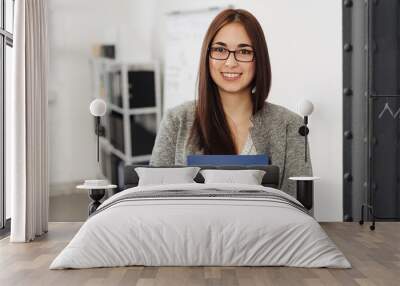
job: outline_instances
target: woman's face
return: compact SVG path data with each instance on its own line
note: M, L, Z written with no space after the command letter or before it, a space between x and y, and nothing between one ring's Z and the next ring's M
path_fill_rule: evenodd
M229 23L219 30L211 44L209 60L209 66L211 77L221 91L228 93L236 93L245 91L247 88L250 92L251 87L250 85L255 75L255 57L253 61L249 61L254 55L254 50L252 47L252 43L242 24L236 22L232 23ZM231 52L226 60L221 60L227 52L223 48L233 51L236 50L236 56L239 60L235 59L234 54Z

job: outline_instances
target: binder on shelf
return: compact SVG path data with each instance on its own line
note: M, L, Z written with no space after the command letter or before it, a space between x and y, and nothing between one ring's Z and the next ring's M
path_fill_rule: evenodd
M129 107L134 108L153 107L156 105L155 92L155 86L154 71L128 71L129 98Z
M123 115L117 112L111 111L110 114L110 142L113 147L124 153L125 151L124 136Z
M120 190L124 185L125 179L124 181L125 175L124 171L125 167L125 162L121 160L120 160L118 164L118 182L117 184L119 187Z
M156 127L157 123L156 114L143 114L141 115L133 115L130 117L131 133L132 156L136 156L147 155L151 154L155 142L156 134Z
M92 46L92 55L98 57L102 57L111 59L115 59L115 45L113 44L97 44Z
M110 177L111 184L114 184L118 185L119 178L118 169L119 169L118 167L120 163L122 160L118 157L115 155L111 153L110 155L111 171L111 179Z
M122 80L121 71L115 71L109 73L109 94L110 102L115 105L122 107Z

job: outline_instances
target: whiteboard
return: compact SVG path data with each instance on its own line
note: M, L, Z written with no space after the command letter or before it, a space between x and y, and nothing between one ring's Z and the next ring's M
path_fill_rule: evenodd
M163 112L170 108L189 100L194 100L197 92L197 79L201 48L204 36L210 23L214 18L223 8L211 8L196 11L180 12L174 12L166 15L165 49L163 103Z

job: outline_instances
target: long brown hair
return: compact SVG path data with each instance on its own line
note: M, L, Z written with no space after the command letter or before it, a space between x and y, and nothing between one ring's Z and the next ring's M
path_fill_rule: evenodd
M233 22L238 22L242 24L246 31L252 43L255 53L255 61L256 65L254 78L251 84L256 90L251 97L253 108L253 115L258 111L263 108L264 103L268 96L271 84L271 70L269 56L266 42L262 28L256 18L250 13L245 10L239 9L226 9L219 13L214 19L207 30L202 46L200 60L198 79L198 97L196 101L195 116L188 143L192 143L205 154L236 154L236 147L227 121L225 115L219 95L218 88L211 77L209 67L209 48L215 36L220 29L226 25Z

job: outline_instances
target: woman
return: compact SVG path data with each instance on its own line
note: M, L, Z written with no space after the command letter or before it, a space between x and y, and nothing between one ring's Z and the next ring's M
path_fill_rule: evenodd
M205 36L201 51L199 75L198 97L195 102L186 102L170 110L165 114L158 132L150 163L157 166L185 165L187 155L194 154L267 154L272 164L280 167L280 189L295 197L295 183L287 179L292 176L312 176L311 160L304 161L304 138L297 132L302 123L302 117L281 106L266 102L271 87L271 70L267 46L261 26L253 15L244 10L227 9L218 14L210 25Z

